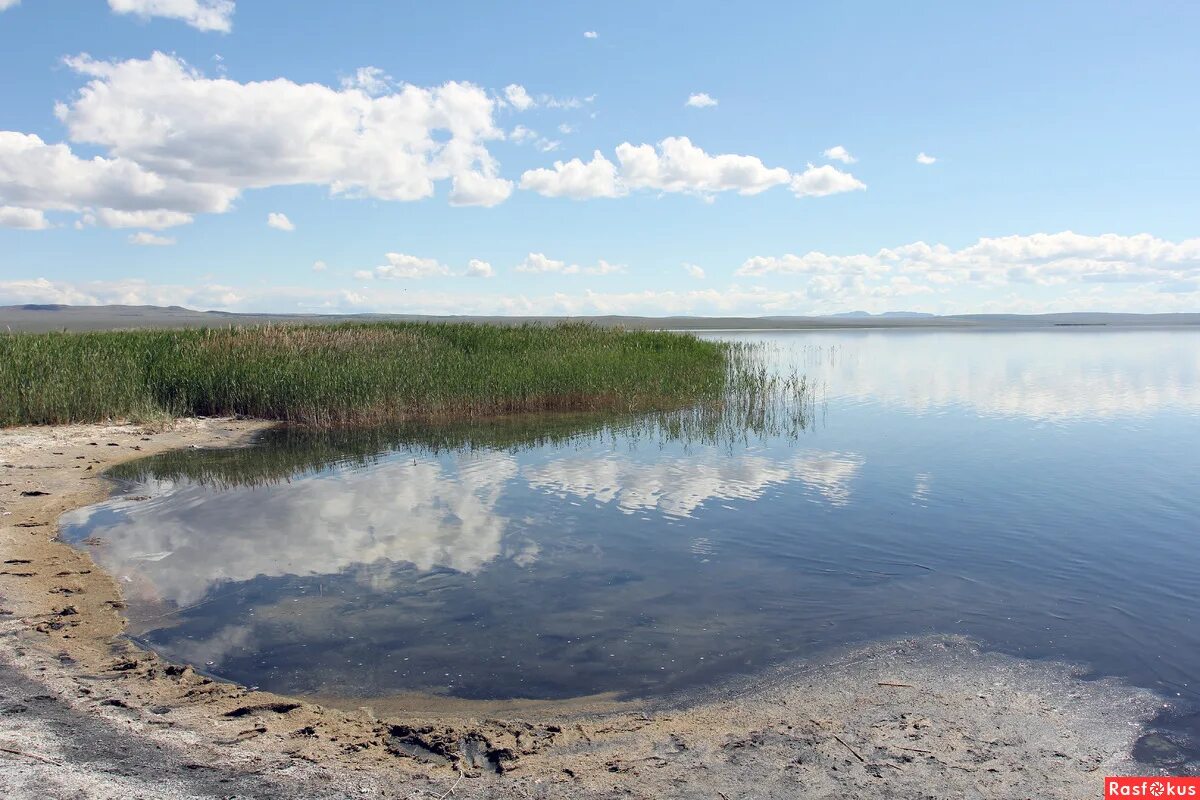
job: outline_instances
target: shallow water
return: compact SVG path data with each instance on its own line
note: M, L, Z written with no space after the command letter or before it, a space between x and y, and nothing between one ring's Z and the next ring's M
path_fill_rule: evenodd
M800 366L817 395L796 424L719 436L665 431L633 421L572 417L328 436L276 435L238 452L192 451L144 460L127 468L119 497L64 517L64 536L78 543L91 536L93 556L125 583L134 635L159 651L239 682L286 693L365 698L414 691L478 698L559 698L609 692L639 696L692 688L848 643L926 632L962 633L1015 655L1069 659L1192 703L1200 698L1200 628L1194 616L1200 595L1200 332L1063 330L1048 332L800 332L715 335L769 343L773 363Z

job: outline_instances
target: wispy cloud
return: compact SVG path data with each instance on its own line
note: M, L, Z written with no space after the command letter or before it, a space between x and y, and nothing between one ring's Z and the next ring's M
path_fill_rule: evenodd
M394 79L382 69L371 66L359 67L353 75L342 79L341 84L343 89L357 89L373 97L388 93L395 84Z
M137 232L128 237L129 243L141 246L168 246L176 244L176 239L155 234L148 232Z

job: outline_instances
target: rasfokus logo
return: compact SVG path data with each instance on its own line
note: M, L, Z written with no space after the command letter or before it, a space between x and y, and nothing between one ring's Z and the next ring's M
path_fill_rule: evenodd
M1105 777L1105 800L1113 798L1200 798L1200 777L1135 777Z

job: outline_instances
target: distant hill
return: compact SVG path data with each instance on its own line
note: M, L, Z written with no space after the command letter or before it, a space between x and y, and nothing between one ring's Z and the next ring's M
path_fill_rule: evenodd
M900 311L895 311L885 312L875 315L865 311L858 310L858 311L843 312L836 314L830 316L833 318L867 318L871 317L894 318L931 318L937 315L924 312Z
M0 307L0 331L107 330L111 329L209 327L255 324L306 324L351 321L449 321L500 324L549 323L564 321L585 321L604 326L621 326L633 329L712 330L795 329L949 328L960 329L1017 329L1083 327L1200 327L1200 313L1160 314L1120 314L1084 312L1061 314L1029 315L1003 314L938 316L916 312L889 312L877 315L861 312L824 316L707 317L682 316L650 317L608 315L604 316L562 317L448 316L389 314L333 315L277 314L248 314L193 310L175 306L80 306L32 304Z

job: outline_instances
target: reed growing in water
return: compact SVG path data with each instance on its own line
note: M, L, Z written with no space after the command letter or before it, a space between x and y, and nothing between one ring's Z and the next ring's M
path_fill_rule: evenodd
M0 335L0 425L51 424L119 419L136 421L179 416L247 416L319 427L376 424L414 418L469 418L538 411L655 411L722 396L731 382L731 347L687 335L662 332L629 332L583 324L505 326L411 323L239 327L218 329Z

